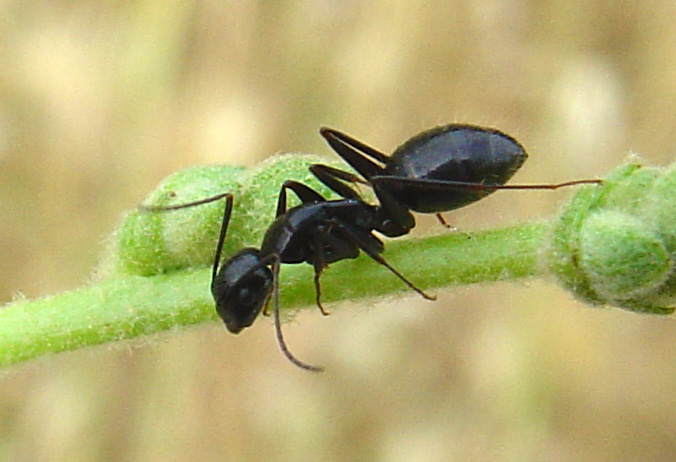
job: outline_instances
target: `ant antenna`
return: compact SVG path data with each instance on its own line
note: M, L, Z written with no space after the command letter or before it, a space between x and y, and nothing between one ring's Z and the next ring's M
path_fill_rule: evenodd
M565 187L587 184L602 184L604 180L596 179L584 179L582 180L573 180L565 182L553 184L526 184L504 185L495 186L487 185L482 185L484 189L537 189L554 190Z
M160 206L140 204L138 207L141 211L148 212L169 211L182 209L200 205L212 202L228 196L230 196L230 200L232 200L232 193L221 193L216 195L202 199L186 203L168 206Z
M598 179L591 179L575 180L553 184L498 184L496 185L447 180L423 179L389 176L375 176L370 179L372 184L392 184L400 186L406 185L415 186L423 186L427 189L445 191L451 190L466 191L503 190L530 190L534 189L547 190L554 190L565 187L586 184L602 184L604 180Z
M272 265L273 267L273 315L275 331L278 344L285 357L293 364L302 369L313 372L323 372L324 368L320 366L316 366L308 364L296 358L289 350L283 338L279 310L279 282L280 261L277 255Z

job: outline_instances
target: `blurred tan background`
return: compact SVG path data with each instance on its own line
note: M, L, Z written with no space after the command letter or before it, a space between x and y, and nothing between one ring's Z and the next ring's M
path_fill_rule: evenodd
M251 164L278 151L332 154L317 134L320 124L339 128L388 152L421 129L457 120L498 127L517 137L532 154L516 182L551 182L604 175L635 150L653 165L672 162L676 147L676 3L664 0L628 1L326 1L34 1L0 0L0 293L4 303L21 293L31 298L77 287L89 280L110 230L162 177L184 166L209 163ZM554 285L534 280L526 284L500 284L441 292L435 304L412 297L371 306L334 305L328 319L308 310L286 329L288 343L299 358L328 367L323 376L301 372L282 359L267 318L236 338L216 324L166 336L147 344L70 353L7 369L0 376L0 461L153 461L360 460L415 461L468 460L527 461L673 460L676 449L676 325L673 320L595 309L577 303ZM446 217L461 229L500 225L552 214L567 192L504 192ZM447 232L426 217L417 232Z

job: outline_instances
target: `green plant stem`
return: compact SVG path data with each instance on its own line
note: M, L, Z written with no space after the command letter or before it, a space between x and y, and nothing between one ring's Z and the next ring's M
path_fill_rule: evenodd
M209 290L210 269L183 270L150 277L119 275L83 288L31 301L19 300L0 309L0 367L55 353L84 348L105 343L135 338L215 320L216 316ZM427 290L458 285L530 277L539 273L538 255L545 242L548 226L545 222L470 233L443 233L437 236L388 242L384 256L390 264L420 288ZM328 302L378 297L404 292L410 296L417 296L388 270L363 256L355 260L335 263L322 274L322 300ZM281 308L285 310L303 307L314 308L314 294L310 265L284 265L281 277Z

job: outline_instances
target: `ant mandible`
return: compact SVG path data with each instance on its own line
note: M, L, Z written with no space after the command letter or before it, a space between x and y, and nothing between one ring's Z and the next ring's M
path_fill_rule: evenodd
M380 207L368 204L362 200L358 193L345 185L340 190L342 199L328 200L306 185L295 181L287 181L282 184L277 203L276 218L265 233L260 249L246 248L237 252L221 265L221 255L233 206L233 196L229 192L196 201L172 206L141 206L145 211L170 211L199 205L225 198L223 217L212 266L211 289L217 312L230 332L236 334L252 324L271 297L273 302L273 317L277 341L287 359L302 369L318 372L324 368L308 364L296 358L287 347L282 335L279 308L279 273L281 263L292 264L306 262L314 267L315 301L323 315L328 315L321 303L320 275L328 265L339 260L356 258L361 251L378 263L384 266L408 286L426 299L435 300L434 296L428 295L403 276L380 255L384 250L383 242L371 233L376 230L386 235L391 235L393 226L389 217ZM287 189L293 191L302 203L287 210ZM393 234L402 235L398 228Z
M496 129L466 124L448 124L424 131L405 142L389 156L339 131L325 127L320 129L320 133L336 153L362 176L316 163L310 167L310 171L327 186L340 194L345 190L345 182L367 184L371 186L382 208L393 220L401 225L400 229L404 234L414 226L406 212L435 213L441 224L449 228L441 214L473 203L500 189L552 189L582 184L599 184L602 180L594 179L574 180L556 184L536 184L504 185L526 161L527 154L522 145L512 137Z

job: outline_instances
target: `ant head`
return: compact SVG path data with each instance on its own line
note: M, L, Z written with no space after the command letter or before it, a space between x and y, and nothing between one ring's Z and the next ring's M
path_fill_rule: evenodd
M236 253L221 266L211 285L211 290L216 306L217 312L231 333L238 333L243 329L250 326L258 315L270 296L273 288L273 273L261 259L259 249L247 248Z

